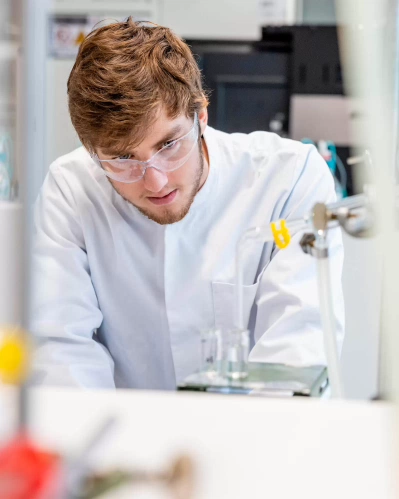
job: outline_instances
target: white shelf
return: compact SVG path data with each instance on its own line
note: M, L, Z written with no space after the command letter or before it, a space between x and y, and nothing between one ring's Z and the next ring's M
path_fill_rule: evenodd
M155 14L158 9L158 0L117 0L113 1L107 0L56 0L52 6L52 12L62 14L91 14L99 12L118 12L125 13L137 11L149 11Z

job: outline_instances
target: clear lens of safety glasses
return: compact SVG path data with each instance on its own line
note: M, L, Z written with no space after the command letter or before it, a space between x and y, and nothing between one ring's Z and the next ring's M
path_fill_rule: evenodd
M164 172L171 172L182 166L186 162L196 146L198 138L199 124L195 113L193 126L187 134L167 144L161 149L151 158L147 161L141 161L129 159L114 159L100 160L96 154L92 156L97 163L108 177L114 180L126 183L133 183L139 181L144 175L147 168L152 167Z

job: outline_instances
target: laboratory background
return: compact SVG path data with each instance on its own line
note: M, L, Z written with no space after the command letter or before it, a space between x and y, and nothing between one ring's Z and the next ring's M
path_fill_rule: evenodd
M399 261L398 218L399 0L0 0L0 498L176 498L180 499L294 497L310 499L348 497L392 499L399 497L399 422L397 411L399 388ZM269 365L252 367L245 360L229 375L214 375L213 350L220 347L217 331L206 331L201 339L202 370L189 377L173 393L132 390L101 391L30 387L29 378L30 359L35 340L29 332L30 314L33 207L52 162L81 146L68 112L67 82L81 43L93 28L129 18L167 26L187 42L197 61L209 99L209 125L226 133L265 131L315 146L326 163L334 181L337 203L318 207L301 224L319 234L341 231L345 251L342 281L345 309L345 339L339 356L335 342L334 281L314 239L300 243L312 255L317 273L327 365L298 369ZM240 254L237 248L236 313L240 324ZM256 227L247 239L272 237L269 228Z

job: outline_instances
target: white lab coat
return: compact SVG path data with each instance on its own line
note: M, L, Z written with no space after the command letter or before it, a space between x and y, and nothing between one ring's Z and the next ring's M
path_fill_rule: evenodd
M234 267L236 243L246 229L282 218L292 220L304 216L317 201L330 202L335 199L333 179L326 164L313 147L263 132L248 134L226 134L208 127L204 134L210 157L209 176L186 217L178 223L162 226L150 221L117 193L84 149L80 148L54 162L45 181L36 206L33 266L34 286L31 330L40 338L34 361L34 382L41 384L72 385L90 388L116 387L127 388L171 389L200 366L200 332L213 327L232 327L234 322ZM318 300L315 260L302 252L298 243L301 235L296 233L288 250L279 250L271 243L255 245L247 254L245 273L245 306L253 343L250 360L302 365L325 364ZM330 236L335 309L338 321L338 342L342 344L344 315L341 282L343 251L340 233Z

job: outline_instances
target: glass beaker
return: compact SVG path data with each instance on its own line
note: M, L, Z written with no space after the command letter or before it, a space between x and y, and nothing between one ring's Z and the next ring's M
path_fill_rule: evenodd
M243 379L248 376L249 335L249 330L233 329L224 332L221 336L221 342L219 339L218 346L219 346L218 357L220 370L220 374L224 377L235 380Z

